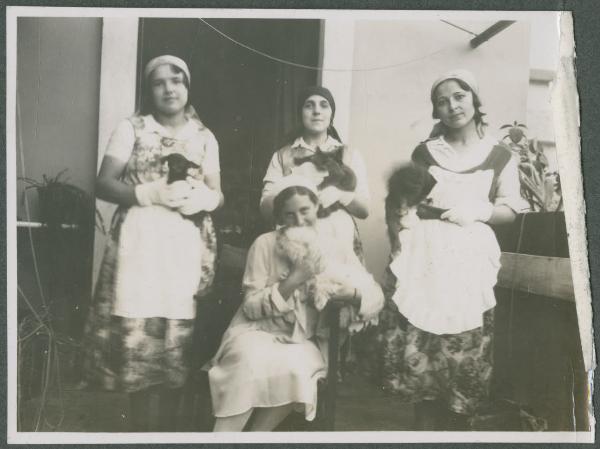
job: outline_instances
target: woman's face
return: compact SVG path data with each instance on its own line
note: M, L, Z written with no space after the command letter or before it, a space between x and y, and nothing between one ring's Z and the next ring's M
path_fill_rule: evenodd
M458 129L462 128L474 120L476 110L474 105L472 92L463 89L456 80L448 80L443 82L436 88L434 98L436 112L443 124L452 129Z
M151 73L150 85L154 107L160 113L167 115L172 115L181 112L185 107L188 101L188 90L185 84L185 76L183 72L175 73L170 65L160 65Z
M308 195L295 194L285 202L281 212L281 224L287 226L312 226L316 224L317 218L317 211L318 207L311 199Z
M312 95L306 99L302 107L302 122L305 130L312 134L318 134L326 132L331 123L332 110L330 104L327 99L319 95Z

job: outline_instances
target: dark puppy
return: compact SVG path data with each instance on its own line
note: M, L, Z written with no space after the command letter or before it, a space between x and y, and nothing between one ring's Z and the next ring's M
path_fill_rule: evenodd
M176 181L185 181L189 175L188 171L191 169L198 169L199 165L193 162L189 161L186 157L179 153L172 153L160 159L163 163L166 162L168 166L167 184L170 184ZM183 215L184 217L193 221L197 225L204 215L206 215L206 212L201 212L191 215Z
M170 184L176 181L182 180L186 180L188 174L188 170L194 168L199 168L199 165L193 162L189 161L186 157L181 154L177 153L171 153L161 159L162 163L167 162L168 168L168 172L167 183Z

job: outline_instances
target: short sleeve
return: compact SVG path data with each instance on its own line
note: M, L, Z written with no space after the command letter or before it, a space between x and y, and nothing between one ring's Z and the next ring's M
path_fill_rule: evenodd
M220 172L219 151L218 143L214 135L210 130L206 130L206 151L203 163L202 164L203 169L203 173L207 175L215 174Z
M357 183L355 192L368 200L370 196L369 190L367 173L366 166L364 160L362 156L358 151L355 150L352 152L351 167L355 173L357 179Z
M135 134L132 123L126 119L121 121L113 132L106 147L105 156L110 156L124 162L128 161L132 153L135 142Z
M529 209L529 205L522 197L520 191L520 184L517 160L512 156L500 174L497 181L497 187L496 196L494 200L494 205L505 205L511 208L514 212L519 213Z
M265 199L270 198L273 186L276 182L284 176L283 172L283 168L277 152L275 152L272 157L270 162L267 168L266 173L263 179L263 187L261 195L261 206L265 201Z

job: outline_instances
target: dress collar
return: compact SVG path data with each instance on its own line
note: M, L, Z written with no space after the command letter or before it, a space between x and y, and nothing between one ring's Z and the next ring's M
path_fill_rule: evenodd
M339 147L343 145L341 142L329 135L324 143L324 144L319 146L322 152L327 152ZM291 147L294 149L304 149L309 150L313 152L316 150L316 146L312 146L305 142L302 136L298 136L300 137L296 138Z
M168 130L156 120L152 114L149 114L143 117L144 119L146 130L156 133L164 137L179 139L185 139L189 137L197 130L198 126L194 119L189 117L186 117L187 122L173 134L170 130Z

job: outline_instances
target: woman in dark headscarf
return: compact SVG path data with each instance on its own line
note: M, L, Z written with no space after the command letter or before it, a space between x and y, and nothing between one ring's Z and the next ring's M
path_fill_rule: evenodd
M275 152L265 174L263 190L261 198L261 211L266 218L271 218L271 212L269 208L272 185L280 178L293 173L300 173L304 176L312 177L318 185L323 179L325 172L310 171L312 167L307 168L306 164L298 164L299 159L310 157L319 151L327 154L340 153L343 163L353 171L356 178L356 187L350 191L331 186L319 190L319 197L322 208L335 208L354 217L363 219L368 216L369 195L365 164L360 154L343 144L333 124L336 108L335 100L328 89L318 86L313 86L304 89L297 98L300 109L301 122L298 128L293 132L289 142L282 148Z

